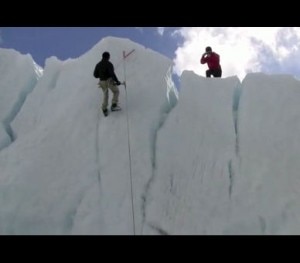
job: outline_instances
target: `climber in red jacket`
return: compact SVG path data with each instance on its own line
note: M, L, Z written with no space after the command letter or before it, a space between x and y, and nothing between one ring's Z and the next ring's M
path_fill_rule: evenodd
M210 78L212 74L215 77L221 77L222 75L222 71L220 63L220 57L217 53L213 52L211 47L206 47L206 52L202 55L200 63L203 64L207 63L209 69L206 72L206 77L209 78Z

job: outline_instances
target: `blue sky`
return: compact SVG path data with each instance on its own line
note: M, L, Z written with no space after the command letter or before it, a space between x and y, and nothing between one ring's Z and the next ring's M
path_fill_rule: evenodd
M178 36L176 40L169 32L176 30L176 28L171 28L168 30L164 30L164 37L161 36L161 29L154 27L143 28L133 27L14 27L9 27L7 28L1 28L1 36L2 42L1 47L6 48L12 48L17 50L24 54L30 53L38 64L43 67L45 62L45 59L51 56L55 56L62 60L70 58L76 58L89 50L104 37L111 36L127 38L144 46L150 48L171 58L173 58L175 54L174 53L180 40Z
M300 79L300 68L298 64L300 60L300 28L294 27L180 27L176 27L80 27L1 27L0 32L0 48L13 48L24 54L30 53L36 62L43 67L47 57L54 56L62 60L79 57L90 49L104 37L113 36L127 38L144 46L165 55L174 61L174 72L179 75L185 70L191 70L200 75L205 76L206 65L201 65L199 62L206 46L211 46L221 57L221 63L224 77L236 75L242 80L248 72L262 72L272 74L291 74Z

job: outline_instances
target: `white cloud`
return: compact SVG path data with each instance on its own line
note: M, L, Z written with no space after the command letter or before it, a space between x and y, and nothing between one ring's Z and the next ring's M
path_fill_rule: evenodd
M163 36L165 29L165 27L158 27L157 30L158 34L162 36Z
M176 51L176 56L174 60L175 65L174 69L176 73L180 75L183 70L191 70L200 75L204 76L207 69L207 65L201 65L200 60L201 56L204 52L206 46L211 46L213 50L221 56L221 64L223 71L223 77L236 75L242 80L247 72L265 71L272 74L272 62L274 62L274 69L280 68L281 72L285 70L278 65L293 54L298 54L298 48L300 41L300 28L287 28L271 27L267 28L261 27L256 28L236 27L206 28L182 28L174 33L181 35L184 39L183 43ZM266 56L266 54L271 55L271 57Z

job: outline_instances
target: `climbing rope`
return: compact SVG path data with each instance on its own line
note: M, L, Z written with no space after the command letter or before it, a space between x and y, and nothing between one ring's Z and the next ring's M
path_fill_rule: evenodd
M132 175L132 171L131 162L132 164L131 156L130 137L129 121L128 106L127 90L126 81L126 63L125 59L133 52L134 52L134 48L131 52L126 55L125 56L125 51L123 51L123 59L124 77L125 94L126 100L126 112L127 126L128 142L129 160L130 179L131 189L131 193L132 209L133 225L133 229L134 235L136 235L135 228L135 220L134 211L133 192Z

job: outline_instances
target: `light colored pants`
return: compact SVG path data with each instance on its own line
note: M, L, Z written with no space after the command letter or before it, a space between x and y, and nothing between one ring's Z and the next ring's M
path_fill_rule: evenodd
M119 89L118 86L114 85L112 78L107 79L109 80L104 81L100 81L99 83L99 87L101 87L103 92L104 98L103 96L102 110L107 109L109 96L109 89L113 92L112 104L118 104L119 93Z

